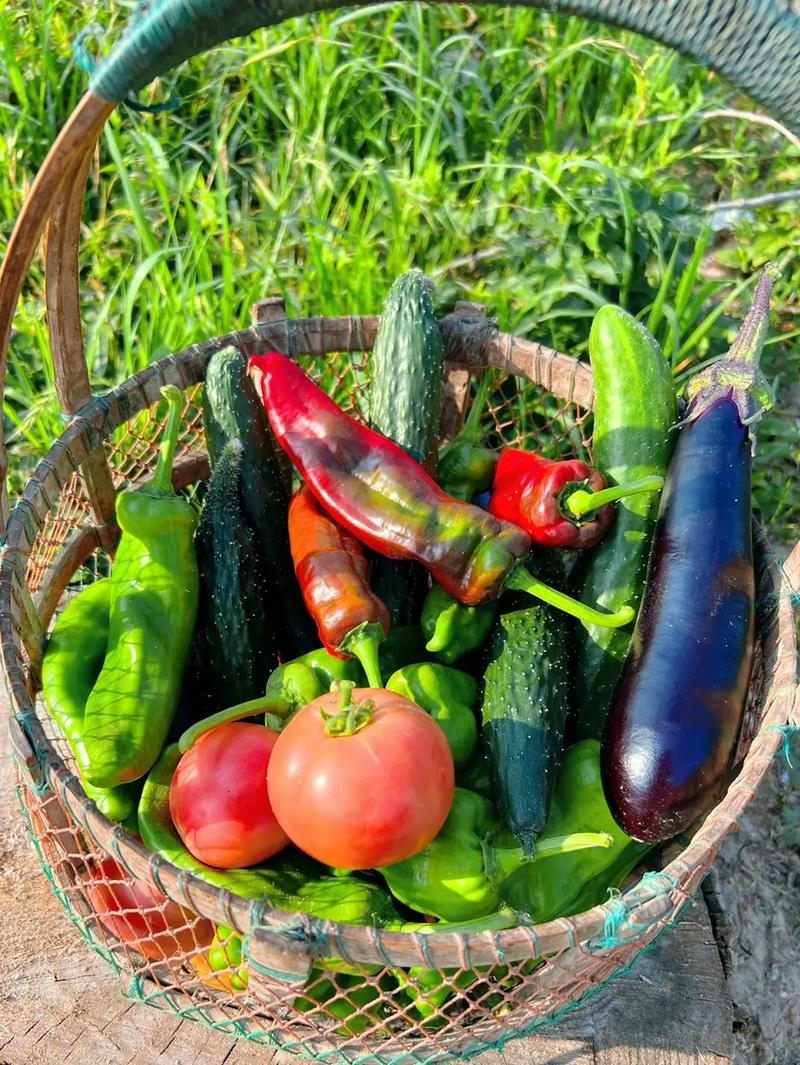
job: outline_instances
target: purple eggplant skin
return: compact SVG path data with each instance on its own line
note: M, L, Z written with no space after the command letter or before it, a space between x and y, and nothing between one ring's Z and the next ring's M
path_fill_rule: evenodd
M634 840L651 843L663 842L688 828L716 804L728 782L744 712L753 653L755 601L751 516L751 426L766 407L764 384L755 364L766 332L771 274L763 274L753 306L728 357L690 384L690 401L663 489L644 596L628 657L614 693L602 740L601 763L604 792L616 822Z

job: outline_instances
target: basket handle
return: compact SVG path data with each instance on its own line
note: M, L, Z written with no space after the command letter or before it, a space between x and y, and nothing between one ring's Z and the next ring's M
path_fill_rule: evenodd
M186 59L224 41L297 16L337 6L335 0L142 0L122 37L95 69L86 93L49 152L31 188L10 239L0 274L0 396L2 400L12 320L25 276L45 226L51 221L65 233L77 233L86 162L107 118L121 100ZM593 18L638 32L675 48L727 77L735 86L754 97L795 132L800 132L800 16L791 0L621 0L525 0L530 5ZM91 394L82 341L76 331L79 313L75 242L55 240L53 254L47 256L47 303L59 398L66 413L75 413L80 397ZM97 523L102 526L112 520L113 483L102 453L96 454L85 471L85 480ZM6 477L8 461L0 424L0 534L6 527L8 512ZM72 343L59 343L63 323L71 324Z
M528 4L596 19L632 30L670 46L717 70L761 103L796 132L800 132L800 16L787 0L686 0L541 0ZM89 88L109 101L118 102L183 61L222 42L298 16L337 6L333 0L154 0L141 2L125 33L93 74Z

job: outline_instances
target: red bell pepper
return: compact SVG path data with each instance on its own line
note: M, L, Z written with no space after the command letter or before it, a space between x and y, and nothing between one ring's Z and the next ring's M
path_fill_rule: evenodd
M448 496L422 468L396 444L346 415L291 359L273 352L249 359L249 372L264 403L274 435L304 478L311 492L336 521L369 547L387 557L420 561L447 592L464 604L473 605L498 598L504 587L525 591L592 624L616 627L630 623L634 612L627 606L614 614L598 612L541 583L518 562L529 550L530 538L523 530L478 508Z
M549 460L533 452L508 448L501 453L496 468L488 511L497 517L517 524L529 534L533 542L545 547L586 549L600 541L614 521L612 501L642 492L659 490L664 483L661 477L650 477L634 483L608 488L606 479L601 473L579 460Z
M369 564L361 544L324 513L305 485L294 496L289 506L288 523L291 554L305 605L318 628L319 635L328 652L338 657L357 657L364 668L370 687L382 688L378 659L378 645L388 633L390 624L389 608L371 591L369 584Z

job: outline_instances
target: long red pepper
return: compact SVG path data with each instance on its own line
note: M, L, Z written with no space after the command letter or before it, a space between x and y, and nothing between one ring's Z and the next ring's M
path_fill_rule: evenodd
M361 544L323 512L308 488L304 486L293 497L287 513L291 554L305 605L317 625L320 638L329 652L340 657L357 657L363 666L370 687L382 687L378 661L378 644L388 634L390 623L389 609L371 590L369 584L369 564Z
M346 415L291 359L273 352L249 359L249 371L263 400L275 438L289 455L315 497L332 516L363 543L385 556L420 561L447 592L464 604L472 605L498 598L504 587L525 591L592 624L620 627L633 620L633 611L627 606L613 614L596 611L540 582L518 562L530 547L530 537L522 530L474 506L448 496L419 465L394 443Z
M501 452L495 470L491 498L487 509L497 517L513 522L525 530L537 545L549 547L586 549L600 541L614 520L613 500L648 491L656 491L663 486L663 478L654 477L608 489L605 477L598 471L579 460L550 460L532 452L509 448Z

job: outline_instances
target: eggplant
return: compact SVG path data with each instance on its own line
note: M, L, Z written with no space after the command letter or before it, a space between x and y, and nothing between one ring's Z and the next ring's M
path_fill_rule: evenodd
M755 604L750 488L753 426L771 403L769 389L757 366L768 323L772 270L761 275L752 306L727 356L692 379L687 390L688 403L662 494L642 604L626 662L614 693L602 740L601 761L604 792L616 822L634 840L651 843L663 842L689 827L715 805L728 783L745 708L753 652Z

